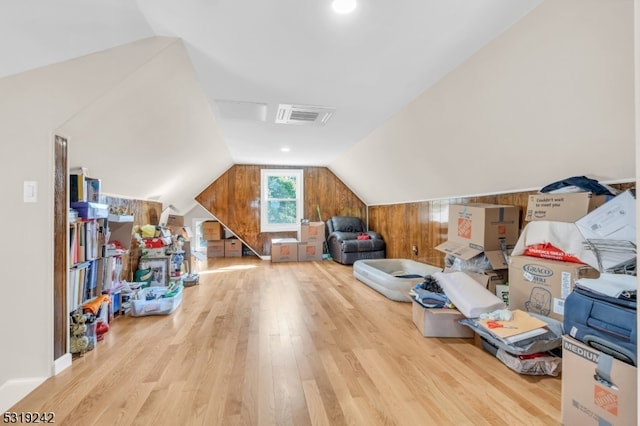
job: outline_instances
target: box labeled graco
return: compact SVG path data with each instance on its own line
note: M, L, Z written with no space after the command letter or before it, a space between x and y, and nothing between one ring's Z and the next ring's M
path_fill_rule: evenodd
M576 281L582 278L598 278L600 274L597 270L585 264L559 261L527 256L511 256L509 270L509 309L521 309L528 312L532 312L559 320L563 320L564 314L564 300L573 289Z

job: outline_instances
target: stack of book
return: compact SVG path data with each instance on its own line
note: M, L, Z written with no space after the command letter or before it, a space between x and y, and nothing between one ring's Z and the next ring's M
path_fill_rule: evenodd
M77 168L72 168L69 177L69 184L70 202L93 202L100 203L101 179L92 178L87 176L87 169L79 167Z

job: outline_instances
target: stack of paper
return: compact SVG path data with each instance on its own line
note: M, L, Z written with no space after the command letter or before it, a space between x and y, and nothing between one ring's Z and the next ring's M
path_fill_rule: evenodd
M635 191L627 190L599 207L580 219L576 223L585 240L587 247L595 253L598 261L596 265L589 264L603 272L615 270L623 270L629 266L634 267L636 260L636 251L635 206L636 202Z
M482 327L507 343L513 343L547 333L548 329L546 328L547 324L542 320L536 318L521 310L513 310L513 319L509 321L492 321L501 325L503 327L490 328L488 324L489 320L479 320L478 323Z

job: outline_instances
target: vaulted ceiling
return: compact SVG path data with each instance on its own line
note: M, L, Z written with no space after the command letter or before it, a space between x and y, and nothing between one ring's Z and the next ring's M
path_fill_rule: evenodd
M359 0L355 11L347 15L335 14L331 8L331 0L300 1L166 0L61 0L54 2L43 0L4 0L0 6L0 26L5 37L0 37L0 78L78 58L154 36L165 36L182 40L226 151L220 156L236 164L330 165L343 163L354 146L376 131L379 127L541 4L543 0L432 0L397 2L385 0ZM300 115L289 124L276 123L280 104L295 106L301 113L330 112L326 123L308 122L310 115ZM190 197L224 170L205 170L198 164L190 172L202 175ZM360 189L361 184L355 181L346 183ZM181 141L184 149L189 150L188 141ZM186 154L180 161L190 161ZM163 163L164 173L171 173Z

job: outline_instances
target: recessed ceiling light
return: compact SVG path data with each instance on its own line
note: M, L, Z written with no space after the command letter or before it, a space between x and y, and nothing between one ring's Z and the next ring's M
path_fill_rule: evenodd
M289 152L290 150L290 148L288 147L283 147L279 150L281 150L281 152Z
M335 12L341 14L345 14L350 13L354 11L357 5L356 0L334 0L332 3L332 7Z

